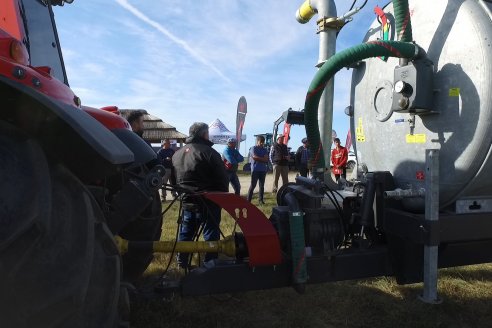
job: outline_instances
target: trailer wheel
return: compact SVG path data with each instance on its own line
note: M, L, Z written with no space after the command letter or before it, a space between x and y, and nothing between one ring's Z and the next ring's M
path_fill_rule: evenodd
M10 125L0 122L0 199L0 280L1 284L0 303L0 316L3 327L119 327L128 326L128 309L122 309L128 306L126 290L120 284L121 262L113 237L106 225L101 211L91 195L77 178L62 165L48 161L41 147L34 141L27 138ZM120 317L121 312L125 314L125 318Z

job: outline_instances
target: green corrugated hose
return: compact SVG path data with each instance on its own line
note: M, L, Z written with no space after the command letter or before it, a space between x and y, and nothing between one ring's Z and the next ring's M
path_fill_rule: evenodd
M393 1L395 21L398 40L404 42L412 42L413 40L411 22L408 0L399 0L397 1Z
M341 69L357 62L368 58L382 56L404 58L412 59L418 57L420 53L418 46L412 43L393 41L371 41L366 43L349 48L334 55L324 63L318 71L310 84L305 103L305 120L306 134L309 141L311 150L310 157L310 161L314 178L322 178L324 173L325 163L323 155L323 149L320 138L318 119L318 105L322 94L328 81Z

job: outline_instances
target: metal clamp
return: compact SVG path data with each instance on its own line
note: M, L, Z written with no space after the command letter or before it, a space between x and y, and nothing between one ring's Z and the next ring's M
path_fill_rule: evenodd
M340 30L346 22L344 20L340 20L336 17L324 17L317 20L317 27L318 25L317 32L318 34L329 29L333 29Z

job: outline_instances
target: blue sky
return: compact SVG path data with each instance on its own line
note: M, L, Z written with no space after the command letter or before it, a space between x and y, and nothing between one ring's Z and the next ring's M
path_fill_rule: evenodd
M299 0L177 0L155 1L119 0L75 0L72 4L54 9L70 86L86 105L96 107L115 105L121 108L143 108L187 134L189 126L196 121L210 123L218 117L233 132L235 128L236 110L238 99L244 95L248 103L248 112L243 132L247 135L246 145L241 144L241 152L253 145L253 134L271 132L274 121L288 108L302 109L308 87L315 74L318 57L319 39L316 33L316 15L309 23L302 25L295 20L295 12L303 2ZM360 43L375 16L373 12L375 5L383 6L387 1L369 0L366 6L340 33L337 40L337 51ZM344 69L335 76L334 127L344 144L350 120L343 112L349 101L351 71ZM289 145L296 150L305 134L304 127L293 126ZM338 17L347 11L353 1L337 0Z

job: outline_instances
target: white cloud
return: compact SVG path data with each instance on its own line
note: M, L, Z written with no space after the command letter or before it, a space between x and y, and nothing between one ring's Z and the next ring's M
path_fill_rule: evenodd
M144 22L148 24L177 44L187 52L194 59L208 67L226 81L230 81L215 65L206 59L203 55L199 53L185 41L176 36L167 29L161 24L151 19L136 8L129 4L127 0L115 0L117 3L130 12L135 16Z
M100 1L76 1L71 5L55 9L69 81L84 103L96 107L115 105L121 108L144 108L185 132L194 121L210 122L219 117L230 128L234 129L237 103L240 96L245 96L249 104L244 133L248 134L247 145L253 145L253 134L271 131L274 122L286 108L303 109L307 89L316 71L315 67L318 57L318 38L314 21L304 25L297 23L293 15L303 0L265 0L261 1L241 0L182 0L148 1L124 0ZM343 70L335 78L334 127L341 136L348 127L348 120L342 112L349 102L351 72ZM364 15L356 16L353 23L343 29L337 42L339 49L361 42L366 27L360 18L371 19L373 5L381 1L369 0ZM304 128L293 127L293 147L305 135ZM341 15L350 3L336 2Z

